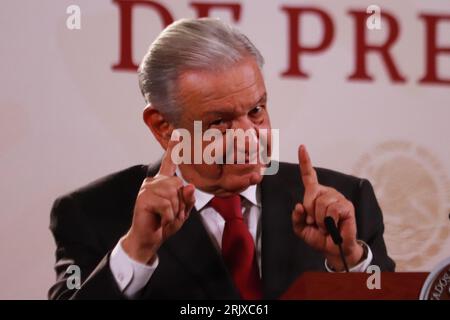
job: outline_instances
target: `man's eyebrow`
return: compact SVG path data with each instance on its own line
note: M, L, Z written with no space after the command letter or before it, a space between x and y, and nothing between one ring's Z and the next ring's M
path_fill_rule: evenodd
M256 103L252 104L255 105L257 105L263 102L266 102L267 98L267 94L265 91L264 93L259 99Z
M216 109L218 110L210 110L206 111L204 115L207 116L221 116L233 113L233 111L226 111L220 110L220 108ZM264 102L266 102L267 98L267 94L265 91L264 94L254 103L252 103L251 107L254 107Z
M227 111L215 110L209 110L207 111L206 111L204 115L207 116L222 116L227 114L231 112Z

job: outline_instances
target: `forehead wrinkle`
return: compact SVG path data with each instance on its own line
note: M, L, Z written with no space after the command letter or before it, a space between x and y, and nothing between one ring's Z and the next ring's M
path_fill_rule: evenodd
M250 103L246 103L238 105L239 104L234 104L229 107L229 106L224 105L216 107L208 108L204 115L206 116L217 115L235 114L246 113L248 109L252 109L260 103L264 101L265 99L266 94L264 93L259 99L254 102Z
M194 94L191 94L191 96L197 97L197 96L201 98L201 100L207 103L223 99L232 98L246 90L247 90L254 86L258 84L258 80L255 76L250 83L243 86L239 84L234 84L235 87L239 87L236 89L231 89L232 92L228 93L228 92L220 96L214 96L219 93L214 88L206 88L202 87L200 90L196 90ZM186 77L190 78L194 78L193 81L199 76L201 77L201 75L196 74L192 74ZM240 81L245 83L245 80ZM186 91L186 87L185 90L179 90L182 91ZM182 82L180 77L180 83ZM211 89L207 91L206 89Z

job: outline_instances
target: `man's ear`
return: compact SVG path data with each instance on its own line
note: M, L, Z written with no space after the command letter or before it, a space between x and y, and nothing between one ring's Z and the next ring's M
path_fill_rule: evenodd
M174 126L164 118L162 114L149 103L144 109L143 114L143 119L147 126L150 130L154 136L163 148L166 149L171 137L172 131L174 130Z

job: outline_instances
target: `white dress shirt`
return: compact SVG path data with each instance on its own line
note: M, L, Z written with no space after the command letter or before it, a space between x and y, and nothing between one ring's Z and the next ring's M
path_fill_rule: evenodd
M156 269L159 263L158 258L150 265L140 263L130 258L123 249L120 240L112 252L110 258L110 266L112 273L124 295L130 298L137 296L139 292L147 283ZM243 198L242 203L242 209L244 220L255 243L259 271L261 276L261 229L260 225L261 221L261 203L259 186L252 185L240 194ZM196 200L195 207L197 211L200 215L203 223L213 243L220 253L222 244L222 237L225 225L225 221L219 213L213 208L207 205L214 195L195 189L194 195ZM372 260L372 253L369 247L361 241L362 245L366 246L368 254L366 259L349 270L352 272L364 272L370 264ZM325 260L325 267L329 272L333 272L328 266ZM177 169L177 176L182 177L179 171Z

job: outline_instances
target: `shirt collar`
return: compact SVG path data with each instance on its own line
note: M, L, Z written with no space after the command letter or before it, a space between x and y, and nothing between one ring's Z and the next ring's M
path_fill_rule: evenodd
M196 188L194 194L195 198L195 207L197 211L202 210L211 200L214 196L213 194L205 192ZM258 207L260 202L257 195L258 191L257 185L251 185L246 189L239 194L254 205ZM180 171L177 166L176 175L182 179L184 185L188 184L184 179Z

